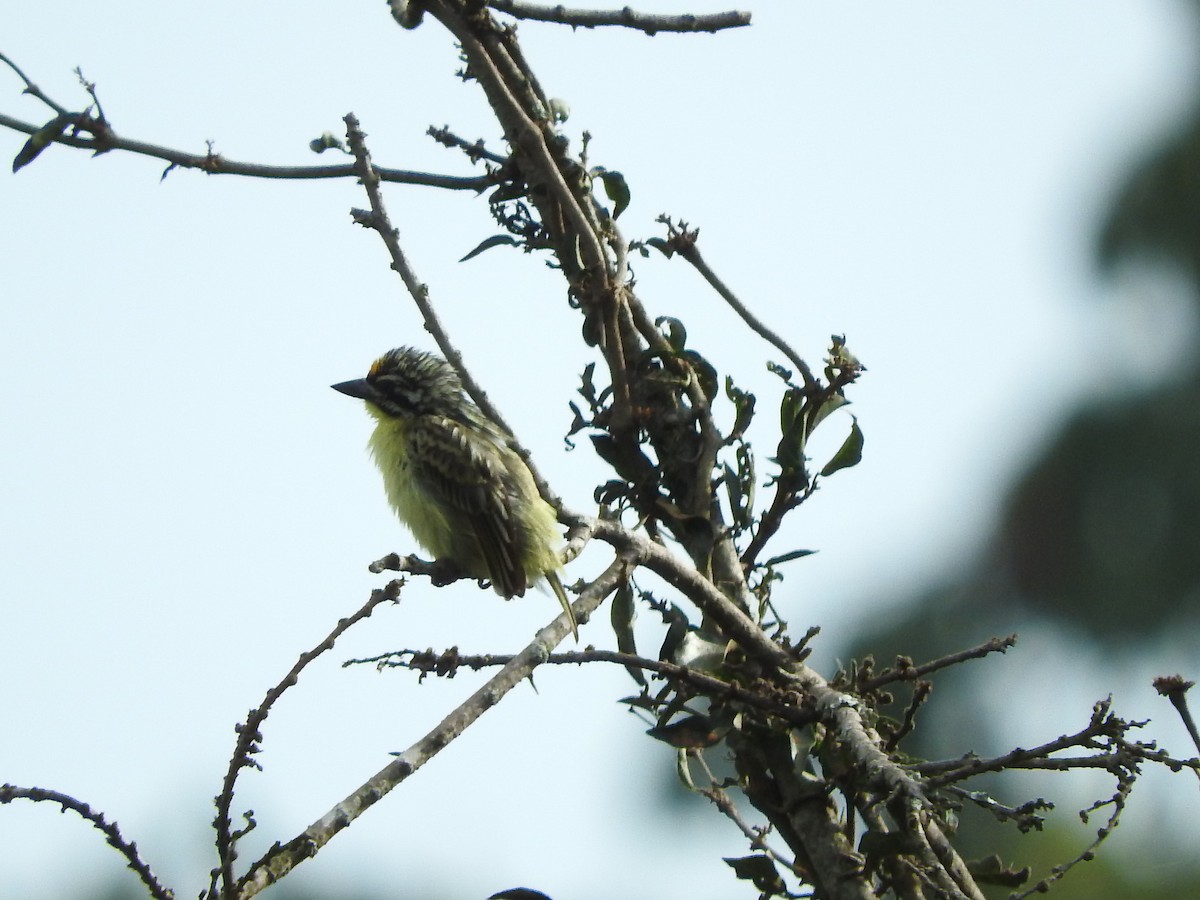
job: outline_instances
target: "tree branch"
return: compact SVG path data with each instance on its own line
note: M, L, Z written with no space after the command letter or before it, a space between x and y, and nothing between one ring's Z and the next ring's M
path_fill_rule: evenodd
M161 146L124 138L110 132L106 137L85 138L68 133L56 138L53 142L77 148L90 150L97 154L119 150L163 160L171 164L163 174L163 178L173 168L199 169L210 175L234 175L267 179L310 180L352 177L356 173L352 164L320 166L281 166L235 161L213 153L197 155ZM452 190L467 190L480 192L501 182L499 178L489 175L462 177L407 170L378 167L376 173L381 181L434 187ZM0 127L32 135L44 126L26 122L0 113ZM81 129L88 130L88 121L76 122Z
M119 852L126 858L128 867L136 873L155 900L174 900L174 893L161 884L148 866L140 857L136 843L124 840L116 822L109 822L102 813L93 811L88 804L61 792L35 787L22 787L6 783L0 786L0 804L7 804L17 799L26 799L36 802L49 802L57 804L65 811L69 809L89 822L106 836L107 843Z
M248 714L246 721L237 726L238 738L223 781L222 789L215 799L217 814L213 822L215 828L219 865L213 872L208 897L217 897L216 882L219 876L224 886L220 896L231 896L234 883L233 864L237 856L236 849L237 834L233 833L230 813L236 781L242 768L259 768L253 757L259 752L262 739L261 727L277 700L291 687L295 685L302 671L319 656L333 647L337 639L356 623L368 617L380 603L397 600L403 581L395 579L384 588L373 591L368 602L350 616L340 620L332 631L310 651L302 654L284 678L268 691L262 703Z
M704 15L684 14L653 14L638 12L627 6L617 10L568 9L562 5L544 6L519 0L487 0L487 6L518 18L570 25L574 27L620 26L642 31L651 36L659 32L711 32L750 25L752 15L748 12L730 11Z
M707 264L697 247L698 230L689 231L683 223L678 227L666 216L660 216L658 220L667 225L670 234L668 246L690 263L746 324L753 331L777 349L797 368L807 388L812 389L816 387L816 381L807 363L777 334L757 318Z
M696 669L661 660L654 660L632 654L606 650L588 649L551 654L544 662L548 665L580 665L597 661L635 667L669 678L687 682L709 696L738 701L773 714L797 727L811 725L815 720L814 714L790 703L776 691L766 692L731 681L727 681ZM393 667L411 669L424 675L431 672L444 677L452 677L462 666L473 670L509 664L514 656L498 654L471 655L459 653L455 647L440 654L424 651L408 650L394 651L374 657L347 660L344 665L373 664L381 668Z
M950 654L917 666L908 663L898 662L896 666L885 670L875 677L862 680L854 680L852 687L855 691L866 693L892 683L906 681L915 681L938 670L998 652L1004 653L1016 644L1018 636L1014 633L1002 638L992 638L974 647Z
M238 884L235 896L239 900L248 900L314 855L335 836L355 821L362 813L405 780L457 738L485 712L493 707L511 690L526 679L549 656L549 650L562 641L571 630L563 615L537 633L532 642L462 704L446 716L440 724L403 752L394 754L396 758L302 833L284 845L276 844L263 858L256 862ZM575 605L589 615L626 578L627 564L623 559L616 559L581 594Z

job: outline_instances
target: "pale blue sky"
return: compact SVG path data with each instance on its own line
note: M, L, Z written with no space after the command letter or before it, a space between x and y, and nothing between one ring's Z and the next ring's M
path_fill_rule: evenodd
M815 365L837 332L870 369L851 396L868 441L863 465L828 481L779 542L821 552L793 566L779 598L795 627L820 624L832 645L880 610L864 606L953 573L985 539L1006 481L1074 399L1135 371L1139 335L1180 331L1149 283L1104 286L1091 269L1091 232L1115 182L1185 106L1194 82L1190 18L1182 0L1054 0L1019 10L1007 2L753 4L754 27L715 36L658 36L521 25L527 54L548 92L571 104L567 135L592 132L591 160L626 174L634 200L620 221L629 239L656 236L661 211L699 226L704 254L741 297ZM233 742L233 727L295 660L382 582L365 565L387 551L414 549L392 517L364 448L370 424L360 407L328 389L395 344L429 344L377 238L349 223L348 208L366 203L354 182L280 183L172 172L150 159L53 149L15 177L2 176L5 299L0 337L0 595L8 637L0 662L0 780L64 789L112 815L182 897L205 887L211 804ZM306 143L356 111L378 164L461 174L466 163L422 135L431 123L499 144L476 87L455 81L456 51L435 23L403 33L380 4L68 2L0 8L0 47L63 104L83 106L72 67L96 81L111 123L124 136L261 163L318 163ZM464 898L525 883L562 900L614 896L719 897L738 889L718 858L743 854L743 839L698 800L672 847L640 812L674 758L613 702L630 688L620 669L541 671L537 694L523 689L295 875L312 890L357 879L397 897L446 881ZM246 860L303 829L479 684L467 674L447 684L338 668L341 659L407 646L508 652L556 613L547 595L506 604L467 585L441 593L415 582L399 608L379 610L290 693L267 721L263 774L246 773L235 808L255 808L261 826L242 849ZM562 452L576 374L588 360L560 281L536 259L499 249L463 265L455 261L494 230L482 199L393 186L386 195L405 247L474 371L569 504L587 509L599 469L585 451ZM120 860L93 831L49 808L0 808L0 882L16 897L77 895L83 879L120 877ZM635 261L639 292L652 314L682 317L695 347L759 396L767 426L777 381L762 368L770 354L681 261ZM50 116L0 71L0 111L33 121ZM721 9L723 3L652 3L645 9ZM2 133L0 157L12 159L24 136ZM608 626L595 621L583 640L609 646ZM1061 381L1044 382L1046 356L1058 358ZM828 453L847 424L830 422Z

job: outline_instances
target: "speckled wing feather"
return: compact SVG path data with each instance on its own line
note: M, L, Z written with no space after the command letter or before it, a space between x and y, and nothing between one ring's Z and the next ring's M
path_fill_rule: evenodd
M410 452L413 474L424 488L461 514L462 525L472 533L477 540L481 556L494 587L505 597L522 596L526 588L526 573L521 562L520 535L509 509L504 474L495 460L495 448L484 445L489 436L474 434L471 430L452 419L440 416L421 416L412 423L410 437ZM470 565L470 560L456 560L463 565Z

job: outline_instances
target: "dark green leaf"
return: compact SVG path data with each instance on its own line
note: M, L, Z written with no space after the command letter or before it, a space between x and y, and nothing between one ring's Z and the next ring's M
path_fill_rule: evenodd
M594 499L597 504L604 507L609 507L629 497L629 486L626 482L618 480L611 480L602 485L597 487L594 492Z
M753 418L756 402L755 395L740 389L736 386L730 376L726 376L725 385L726 396L735 404L735 419L731 434L736 437L742 435L749 426Z
M793 374L791 370L769 360L767 364L768 371L777 376L790 386L794 387L791 380Z
M744 495L742 491L742 484L736 472L727 463L723 465L723 480L729 500L732 519L741 529L748 526L742 522L747 518Z
M674 661L684 641L689 636L689 622L685 614L677 607L671 605L662 610L664 621L668 623L668 629L659 651L658 658L662 660Z
M786 885L776 869L773 861L765 855L760 854L741 858L724 858L725 862L732 867L738 879L751 881L757 889L767 895L783 895L787 894Z
M623 653L637 656L637 651L633 628L637 611L632 588L627 581L616 591L610 611L611 623L616 637L618 650ZM625 668L635 680L644 687L647 683L645 677L640 667L630 665Z
M485 251L494 247L504 245L515 246L519 246L519 241L508 235L495 235L482 242L458 261L465 262L479 255Z
M590 425L590 423L583 415L577 404L570 400L568 404L573 413L574 418L566 437L569 438Z
M850 403L845 397L840 394L835 394L826 400L817 411L809 425L809 434L813 433L821 422L830 414L840 408L844 407Z
M798 388L790 388L783 395L780 408L781 436L775 460L785 472L803 471L805 459L804 455L806 439L803 417L803 394Z
M864 441L864 436L857 423L857 419L852 416L852 428L850 433L834 456L820 472L822 477L826 477L839 470L857 465L861 460Z
M497 206L509 201L518 199L526 196L527 188L525 184L519 181L506 183L500 186L489 196L488 201L490 205Z
M658 250L669 259L674 255L674 249L668 241L664 239L655 237L647 239L644 243L648 246L653 247Z
M622 173L601 168L596 170L604 185L605 194L614 205L612 216L615 221L628 206L631 199L631 193L625 178Z
M968 861L966 864L969 872L978 882L997 885L1008 888L1015 888L1019 887L1027 882L1031 873L1028 867L1016 869L1004 865L1000 857L995 855L980 859Z
M687 338L687 332L685 327L679 319L668 316L660 316L655 321L655 326L662 330L664 325L666 325L664 336L671 347L677 352L684 351Z
M718 389L719 380L717 370L704 357L694 350L688 350L680 354L691 362L696 372L701 389L707 399L711 402L715 396Z
M71 119L69 115L58 115L32 134L15 157L12 164L12 172L16 172L33 161L47 147L62 135Z
M339 149L345 151L344 143L331 132L325 131L321 136L310 141L309 147L312 152L320 154L327 150L334 149Z
M543 893L532 889L522 888L509 889L492 895L487 900L553 900L549 896Z
M667 725L657 726L647 730L647 734L670 745L679 749L701 749L715 745L728 733L728 728L722 728L716 725L706 716L695 715Z
M801 549L789 552L768 559L763 565L768 567L777 565L814 554L817 551Z
M581 376L581 387L578 391L590 405L594 405L595 397L594 379L595 362L586 365Z

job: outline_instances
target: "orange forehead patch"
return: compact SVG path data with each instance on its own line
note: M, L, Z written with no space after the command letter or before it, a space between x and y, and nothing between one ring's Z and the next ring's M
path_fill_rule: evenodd
M367 375L367 379L372 380L376 378L382 368L387 356L385 355L375 360L370 367Z

